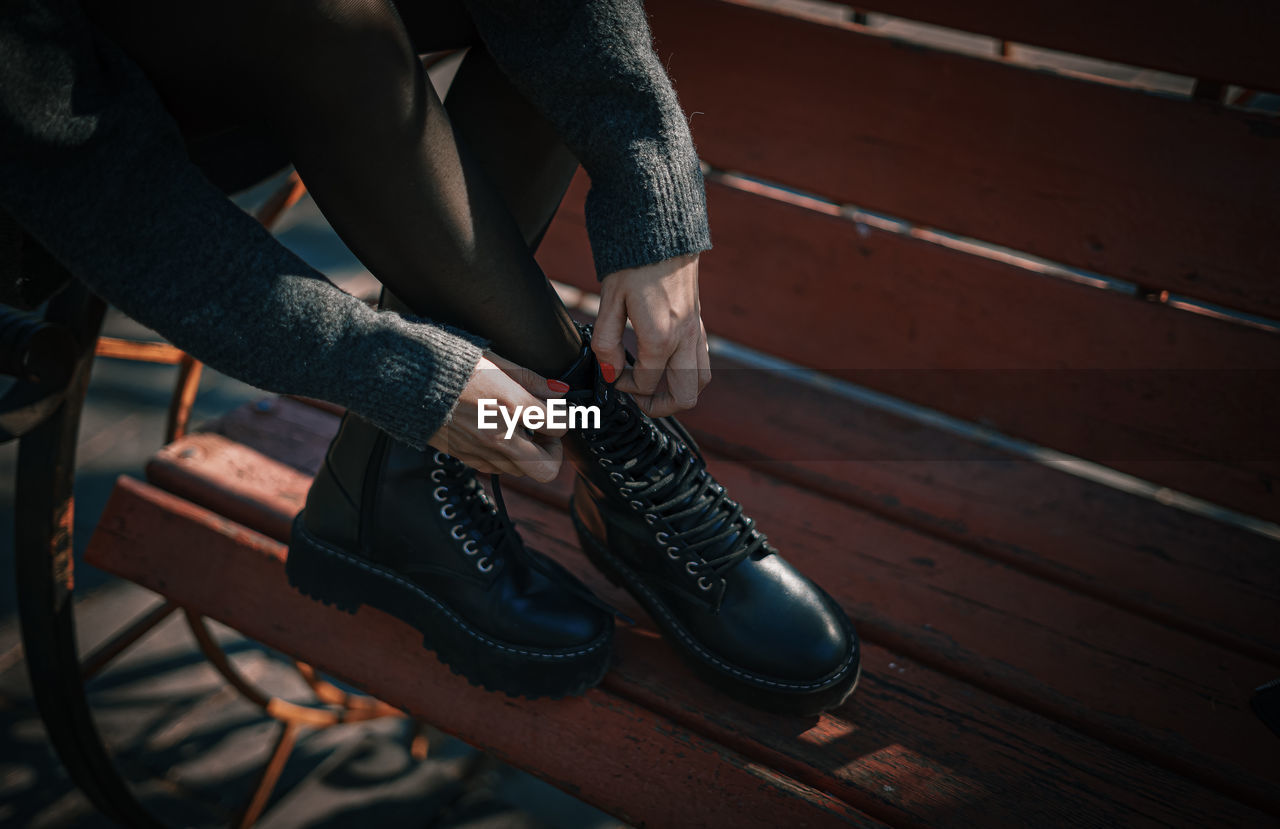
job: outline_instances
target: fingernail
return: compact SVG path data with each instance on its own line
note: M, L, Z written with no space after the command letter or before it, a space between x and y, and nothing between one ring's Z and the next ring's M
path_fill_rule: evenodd
M616 370L611 364L605 363L601 363L600 366L601 373L606 383L613 383L616 377Z
M566 383L557 379L547 379L547 386L551 391L559 393L566 393L570 390L570 386Z

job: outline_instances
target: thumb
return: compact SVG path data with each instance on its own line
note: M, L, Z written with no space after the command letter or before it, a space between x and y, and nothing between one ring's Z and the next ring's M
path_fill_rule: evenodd
M565 390L559 389L544 377L531 369L519 365L487 351L486 356L489 360L528 392L539 399L560 398L564 396Z
M622 341L626 320L626 311L625 304L618 291L608 290L607 282L602 294L600 307L592 338L591 347L600 365L605 381L611 383L617 378L626 364Z

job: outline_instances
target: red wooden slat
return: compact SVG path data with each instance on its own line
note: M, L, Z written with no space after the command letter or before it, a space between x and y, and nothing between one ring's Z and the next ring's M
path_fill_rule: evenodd
M722 462L715 465L718 479L738 498L787 557L842 602L868 639L952 673L1095 736L1190 775L1274 811L1280 811L1280 779L1272 766L1272 736L1249 710L1248 693L1275 673L1275 667L1248 659L1081 596L815 496L783 482ZM556 486L542 487L547 501L567 505L568 485L563 479ZM544 539L561 538L569 529L546 519L536 529Z
M694 680L650 632L622 630L620 665L605 682L610 691L640 701L696 731L703 731L786 774L900 825L1017 825L1038 817L1053 823L1088 821L1145 823L1220 816L1255 824L1258 816L1143 763L881 649L868 648L866 684L842 712L814 721L773 717L738 706ZM306 476L218 437L197 435L181 443L202 446L199 462L181 461L181 452L162 455L155 467L170 467L165 482L200 500L235 506L245 493L267 488L261 499L279 501L281 493L299 494L307 483ZM513 510L532 544L582 572L583 561L572 545L565 515L512 493ZM605 584L596 572L583 573L592 588L639 618L644 618L625 595ZM245 477L238 472L250 465L268 471ZM242 493L228 499L222 488Z
M827 197L1117 277L1272 317L1280 317L1280 243L1280 126L1276 119L1175 100L898 43L859 31L781 16L716 0L656 0L650 4L658 50L687 109L701 156L714 167L737 170Z
M750 462L774 475L918 528L1060 584L1280 666L1280 625L1264 623L1280 617L1280 542L1051 469L814 389L782 373L762 373L716 358L714 380L697 408L681 417L706 447L723 456ZM234 410L216 423L220 433L244 444L268 449L274 457L308 474L317 470L337 421L289 401L267 402ZM164 449L147 474L171 488L165 474L174 466L197 465L208 474L224 450L207 457L199 444L184 444L180 458L175 448ZM282 517L273 529L228 503L219 510L251 526L282 535L297 500L284 500L275 507ZM245 461L218 474L223 477L255 477L254 464ZM256 485L245 501L274 505L277 495Z
M1280 518L1280 433L1272 427L1280 418L1280 336L1029 273L1017 267L710 183L708 193L716 247L702 258L702 309L709 331L800 364L834 372L849 379L1075 455L1097 460L1225 505L1274 520ZM575 216L578 187L539 248L539 259L551 277L597 291L584 233Z
M1195 77L1229 81L1248 87L1280 90L1280 63L1276 59L1275 43L1280 41L1280 6L1267 0L1130 0L1121 4L1095 0L1026 3L1013 0L981 0L959 3L948 0L861 0L850 4L862 11L874 11L1007 40Z
M881 824L837 800L737 754L631 702L596 689L580 699L534 702L481 693L422 649L420 633L380 612L363 609L354 617L305 598L288 586L283 565L285 546L148 485L122 477L90 546L92 564L169 595L183 606L223 622L249 636L347 680L469 742L490 748L495 754L624 819L654 825L737 825L765 827L800 824L877 826ZM489 704L461 705L466 698Z
M1166 650L1160 627L1135 621L1028 580L1006 577L998 566L973 567L973 558L951 557L912 534L871 521L781 483L721 463L719 479L743 500L789 558L830 591L853 616L867 640L886 646L893 654L888 680L907 667L895 662L901 654L992 690L1102 739L1277 810L1280 779L1271 764L1271 734L1253 717L1247 703L1252 677L1271 676L1268 668L1238 660L1184 636ZM667 652L642 631L637 634L648 662L634 663L631 649L609 685L664 711L693 708L699 720L726 704L652 669L667 660ZM568 516L553 508L514 497L510 500L527 541L569 563L576 543ZM1221 771L1205 750L1211 743L1252 770L1247 783ZM589 585L634 615L639 609L588 571ZM753 716L744 708L714 719L728 732ZM858 723L865 701L857 696L839 712L839 717ZM845 775L838 765L834 775L843 785L866 786L872 775ZM778 735L751 730L751 737L775 748L789 747ZM1206 678L1200 660L1212 654L1219 678ZM1222 710L1201 713L1201 694L1215 700ZM1029 799L1019 801L1011 818L1033 808ZM1028 679L1023 670L1049 678L1042 685ZM1191 689L1171 690L1164 683L1184 684L1190 678ZM1168 732L1153 722L1168 716ZM538 486L546 496L561 488ZM1192 711L1197 724L1183 722Z
M731 464L720 463L718 475L786 554L833 593L850 611L870 638L908 655L931 662L1082 729L1273 808L1280 808L1280 784L1271 772L1270 736L1248 708L1247 692L1271 677L1275 667L1244 658L976 556ZM270 464L240 455L253 450L240 447L208 453L223 458L215 463L180 458L161 482L225 514L237 503L226 495L256 490L258 477L239 474L241 465L264 469ZM571 532L559 513L543 511L533 527L547 539L569 537ZM569 497L565 477L547 492L549 502L562 507ZM279 489L301 493L306 476L281 476ZM173 447L157 457L156 467L171 466ZM203 436L208 446L222 447L221 437Z
M1280 668L1280 625L1265 623L1280 618L1280 542L1104 486L867 407L821 394L785 376L719 368L699 407L681 417L705 446L817 491L866 508L1059 583L1266 660ZM729 414L750 409L750 419ZM767 384L773 394L760 393Z

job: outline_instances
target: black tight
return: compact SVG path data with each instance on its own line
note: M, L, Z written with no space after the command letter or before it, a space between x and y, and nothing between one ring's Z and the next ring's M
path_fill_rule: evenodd
M192 134L248 124L263 127L285 148L328 221L368 268L411 311L491 339L497 353L546 375L556 375L576 358L582 345L565 309L531 255L578 165L551 127L510 84L477 39L466 12L456 0L403 0L394 8L388 0L317 0L305 4L270 0L84 0L91 17L147 72L181 126ZM418 54L471 45L443 105L425 76Z

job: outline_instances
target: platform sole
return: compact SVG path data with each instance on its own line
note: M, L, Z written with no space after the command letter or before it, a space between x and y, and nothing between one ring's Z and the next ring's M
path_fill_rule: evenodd
M705 681L735 699L762 709L787 715L810 716L836 708L853 693L861 675L860 650L856 636L847 621L843 622L854 646L845 663L831 675L812 682L797 682L755 674L728 663L697 642L656 594L641 582L639 576L591 534L571 507L570 511L583 551L595 566L615 585L627 590L645 609L669 642Z
M440 661L478 687L524 698L575 696L598 684L610 666L612 628L593 641L571 649L545 650L499 641L476 629L440 600L403 577L335 547L308 533L300 513L294 523L285 570L290 584L306 596L354 615L363 604L381 610L413 626L422 634L424 647L436 654Z

